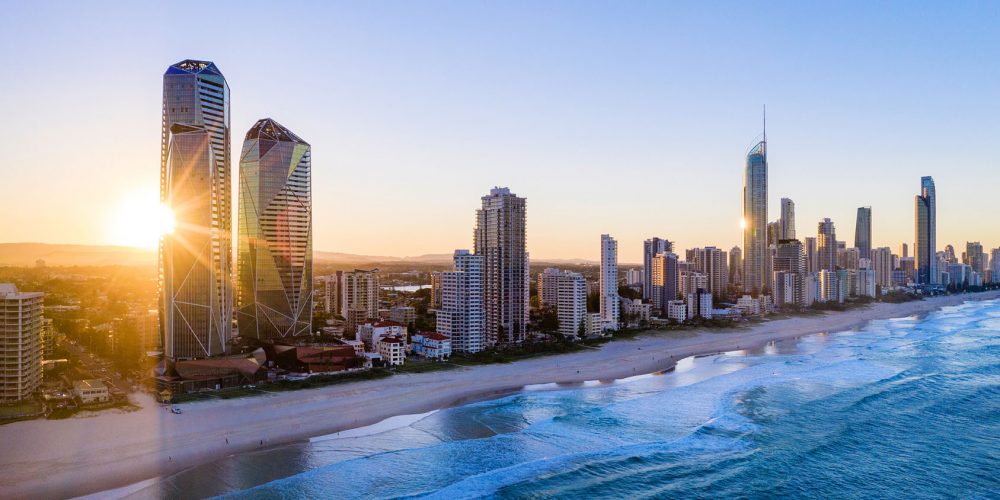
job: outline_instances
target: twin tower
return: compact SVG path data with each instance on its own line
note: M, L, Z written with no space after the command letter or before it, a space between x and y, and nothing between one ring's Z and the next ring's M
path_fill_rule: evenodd
M257 121L246 134L240 158L238 186L237 287L234 295L232 273L232 183L230 155L230 89L223 75L212 62L185 60L169 67L163 77L160 188L160 201L174 212L175 230L161 239L159 251L159 306L161 335L165 357L172 360L210 357L223 354L232 335L234 301L240 336L247 338L270 339L309 333L313 301L312 268L311 146L293 133L270 118Z

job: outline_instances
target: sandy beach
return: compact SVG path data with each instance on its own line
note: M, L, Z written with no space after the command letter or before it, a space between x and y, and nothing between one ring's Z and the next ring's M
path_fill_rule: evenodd
M143 408L133 412L106 412L57 421L35 420L1 426L0 487L4 497L71 497L108 490L217 460L222 457L372 424L396 415L417 414L519 389L527 384L562 383L617 379L669 369L679 360L689 356L756 347L771 341L857 328L871 320L910 316L971 300L1000 298L1000 291L933 298L904 304L877 304L861 310L766 321L748 328L726 331L687 331L641 335L632 340L611 342L599 348L569 354L537 358L522 361L419 374L398 375L384 379L356 382L321 388L238 399L182 404L183 414L171 414L145 394L132 396Z

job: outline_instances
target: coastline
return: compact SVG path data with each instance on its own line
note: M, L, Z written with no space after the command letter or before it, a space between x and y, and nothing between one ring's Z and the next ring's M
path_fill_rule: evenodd
M1000 297L1000 291L937 297L899 304L878 303L864 309L766 321L748 329L717 331L689 331L667 334L642 334L633 339L612 342L588 351L529 359L507 364L496 364L417 374L400 374L393 377L241 399L186 403L180 416L169 413L146 396L138 397L143 408L135 412L109 412L57 421L39 420L13 423L0 427L0 439L8 450L19 450L0 457L0 466L5 471L0 486L11 497L69 497L105 491L176 472L228 456L365 426L399 415L423 413L522 388L527 385L618 379L671 369L676 361L687 357L761 346L771 341L855 329L873 320L910 316L971 300L986 300Z

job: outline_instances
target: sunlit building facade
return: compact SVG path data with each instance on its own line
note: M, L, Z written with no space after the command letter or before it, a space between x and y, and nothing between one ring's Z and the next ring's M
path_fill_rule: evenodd
M164 354L169 359L193 359L223 354L232 332L231 189L229 135L230 131L229 87L219 69L212 62L185 60L169 67L163 77L160 189L161 202L172 211L175 219L175 230L161 239L159 253L159 304Z
M618 245L616 239L605 233L601 238L601 265L599 281L600 296L599 303L601 319L605 329L618 330L620 314L620 301L618 291Z
M0 283L0 403L14 402L29 398L42 384L42 332L44 327L43 312L44 292L20 292L15 285L8 283Z
M770 278L768 267L767 234L767 206L768 172L766 140L762 140L755 145L746 156L743 195L743 285L745 291L750 292L754 291L762 292L769 286Z
M260 120L247 132L240 160L240 191L238 221L238 274L237 323L241 337L263 340L310 334L313 297L311 173L311 146L288 129L268 118Z

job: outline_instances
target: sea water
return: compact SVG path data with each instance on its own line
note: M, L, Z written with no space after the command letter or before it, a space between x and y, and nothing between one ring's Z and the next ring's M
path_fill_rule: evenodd
M368 432L327 436L301 444L241 455L164 479L134 495L187 497L219 494L243 498L477 498L584 498L752 497L871 498L1000 497L1000 301L979 301L946 308L923 317L875 321L856 331L814 335L761 348L686 359L673 372L610 383L535 386L502 398L439 411Z

